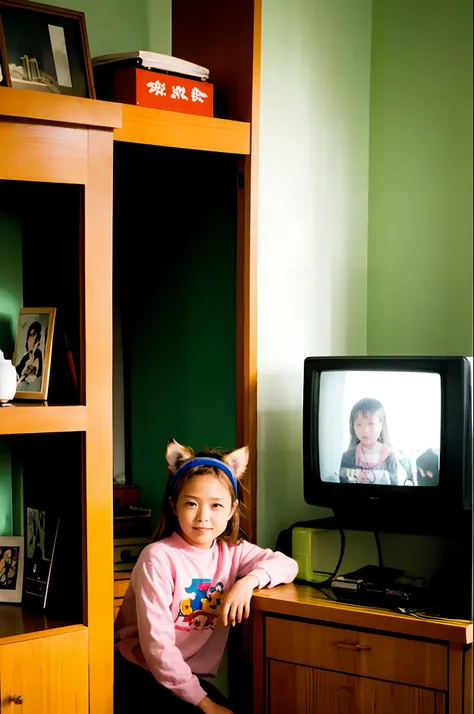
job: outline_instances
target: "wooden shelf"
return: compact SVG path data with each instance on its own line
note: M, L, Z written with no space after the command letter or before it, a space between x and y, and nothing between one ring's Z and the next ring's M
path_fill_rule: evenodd
M248 123L199 116L122 104L123 120L122 127L114 130L114 139L118 141L195 150L199 150L246 155L250 153L250 124Z
M0 645L4 645L40 637L50 636L87 629L83 624L73 624L60 620L49 618L44 614L25 611L20 605L10 604L2 604L0 607Z
M347 604L330 600L321 592L309 586L291 584L254 592L252 603L253 608L264 612L328 622L360 628L377 630L430 639L445 639L451 642L469 644L473 643L473 623L469 621L429 618L420 618L406 615L385 609Z
M27 120L96 127L115 128L122 126L122 112L120 104L69 96L49 94L28 90L5 87L0 87L0 116L16 117L22 119Z
M53 406L33 403L28 405L13 403L0 408L0 435L26 434L33 433L78 432L86 430L86 407L81 405L73 406Z

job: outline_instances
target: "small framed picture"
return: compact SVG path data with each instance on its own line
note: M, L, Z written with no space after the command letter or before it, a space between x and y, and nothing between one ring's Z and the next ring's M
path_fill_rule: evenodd
M24 538L20 537L0 536L0 603L20 603L22 599L24 559Z
M56 308L22 308L20 311L13 360L17 375L16 399L27 399L45 401L47 397L49 382L53 337L56 313Z
M89 98L95 98L92 68L84 14L81 12L23 0L0 0L0 65L6 86L33 90L43 92Z
M25 572L24 579L25 584L24 593L25 602L30 602L41 609L45 609L47 605L48 595L50 587L51 575L59 527L59 519L48 511L26 507L26 548L24 568Z

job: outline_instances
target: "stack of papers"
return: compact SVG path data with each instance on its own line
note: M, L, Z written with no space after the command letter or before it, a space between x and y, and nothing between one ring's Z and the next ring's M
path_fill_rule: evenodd
M100 56L92 59L92 65L97 66L117 62L122 62L126 60L134 60L141 61L142 67L193 77L198 77L204 80L209 80L209 69L195 64L191 62L167 55L145 51L136 50L131 52L107 55Z

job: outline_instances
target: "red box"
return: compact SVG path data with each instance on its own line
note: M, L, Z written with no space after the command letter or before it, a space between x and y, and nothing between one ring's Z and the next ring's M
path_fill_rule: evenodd
M153 108L211 117L213 116L213 85L202 80L167 74L136 67L122 67L114 69L110 66L105 65L95 68L97 98Z

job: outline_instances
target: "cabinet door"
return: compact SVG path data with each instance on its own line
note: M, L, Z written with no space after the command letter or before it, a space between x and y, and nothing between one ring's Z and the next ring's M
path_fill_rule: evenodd
M445 714L445 700L444 695L430 690L353 676L275 661L270 661L269 673L268 702L267 714L368 714L372 712L380 712L384 714Z
M16 643L0 646L0 692L1 712L7 714L88 714L88 634L85 627L83 630L28 640Z

